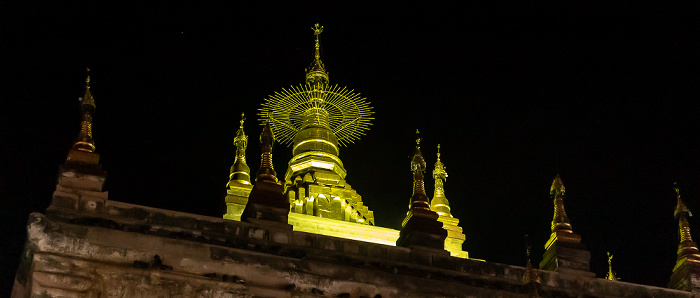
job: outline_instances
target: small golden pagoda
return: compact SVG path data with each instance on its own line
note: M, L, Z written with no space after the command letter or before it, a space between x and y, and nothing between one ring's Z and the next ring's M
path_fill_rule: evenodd
M678 229L679 241L677 253L678 257L669 283L669 288L690 291L700 295L700 252L697 246L692 239L688 219L692 215L691 213L681 198L680 191L676 183L674 182L674 189L676 193L677 203L674 213L674 217L678 222Z
M95 111L95 101L91 91L90 82L90 69L88 69L85 81L85 90L83 96L79 97L81 118L80 132L68 154L65 163L59 167L58 181L51 205L47 210L54 210L62 208L73 208L77 205L82 210L95 210L104 205L108 198L108 192L103 190L106 179L107 172L103 170L100 161L100 155L96 153L96 147L93 138L93 118Z
M612 255L608 252L607 251L608 261L608 269L609 269L606 275L605 279L614 281L619 280L619 279L615 273L612 269L612 263L613 255Z
M295 230L386 244L393 244L398 236L395 230L374 227L374 213L363 203L362 198L345 180L347 172L339 156L339 147L354 142L369 128L372 112L368 102L348 88L329 84L328 75L320 53L320 35L324 28L317 23L312 29L314 33L314 53L312 63L306 70L305 83L277 92L265 99L258 113L260 121L268 123L280 143L291 146L293 155L282 183L285 188L284 193L290 204L289 224L293 225Z
M240 220L241 215L248 201L248 197L253 187L250 180L250 169L246 162L246 157L245 153L247 148L248 138L244 131L244 126L245 116L242 112L239 128L234 139L234 144L236 147L236 153L235 160L230 170L229 182L227 184L227 194L225 198L226 204L226 214L222 217L226 219Z
M558 173L554 179L550 188L550 195L553 200L554 206L554 213L551 225L551 234L549 239L545 245L546 250L539 265L540 269L545 270L558 271L556 272L589 277L595 277L594 273L590 272L590 253L581 242L581 236L573 232L571 224L564 207L564 199L566 196L565 188L561 178Z
M444 165L441 161L440 145L438 144L437 160L433 172L433 177L435 181L434 195L431 201L430 209L439 215L438 221L443 222L443 227L447 232L447 237L445 240L445 250L449 251L452 256L464 258L468 258L468 253L463 250L463 244L465 240L465 236L463 233L463 229L458 225L460 220L452 216L448 200L445 195L444 184L448 176Z
M92 126L93 124L93 117L95 110L95 102L90 89L90 70L88 67L85 82L86 86L83 96L79 98L81 115L81 127L80 132L74 144L68 153L67 162L74 162L88 164L99 164L99 156L95 151L96 147L93 138Z
M429 199L425 191L424 180L424 172L426 168L426 163L423 157L420 148L421 139L418 130L416 130L416 141L415 152L410 164L410 168L413 175L413 193L409 201L409 208L407 214L402 223L402 227L399 237L396 242L397 246L407 247L413 250L431 250L435 253L450 255L445 249L445 240L447 236L447 231L441 227L444 225L438 220L439 216L436 212L432 211L430 207Z

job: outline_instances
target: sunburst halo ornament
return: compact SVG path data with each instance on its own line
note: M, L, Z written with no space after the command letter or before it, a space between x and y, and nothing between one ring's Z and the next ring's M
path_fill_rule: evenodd
M327 118L322 115L326 113L319 114L318 123L328 127L337 138L339 145L345 146L359 139L370 126L373 113L370 103L352 90L337 85L317 84L313 85L303 84L285 89L270 96L264 100L258 114L261 124L268 122L278 142L291 146L298 131L304 127L304 114L309 110L326 111Z

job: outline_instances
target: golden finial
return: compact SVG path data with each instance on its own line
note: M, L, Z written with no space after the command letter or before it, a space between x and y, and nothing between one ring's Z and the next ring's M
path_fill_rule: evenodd
M612 281L619 280L616 275L612 269L612 263L613 255L610 254L608 250L607 254L608 258L608 262L609 268L608 272L605 278L608 280L614 280Z
M437 160L435 164L435 168L433 172L433 175L434 179L438 180L440 179L444 181L448 176L445 169L445 165L441 162L440 144L438 144L437 147Z
M411 170L414 175L414 192L411 198L409 208L412 209L419 209L430 210L430 206L428 197L425 193L423 173L425 171L426 165L421 152L420 147L420 143L421 139L419 136L419 132L420 131L416 130L416 150L414 155L411 161Z
M306 79L306 83L313 86L322 85L328 84L328 74L326 73L325 66L322 61L320 55L320 35L323 31L323 27L316 23L314 27L310 28L314 31L315 40L314 59L310 66L307 70Z
M87 75L85 80L86 84L86 89L90 89L90 77L89 72L90 74L90 69L88 68L86 69Z
M260 140L262 147L261 164L256 176L256 182L266 182L277 183L276 173L273 167L272 160L272 150L274 142L274 136L272 131L268 122L266 122L262 132L261 131Z
M416 131L416 150L411 162L411 171L414 172L418 171L421 172L425 171L426 164L422 156L422 154L420 150L420 143L422 139L419 134L419 130L417 128Z
M680 239L677 253L679 262L684 259L689 259L695 261L700 261L700 252L697 247L697 246L693 241L690 232L690 228L688 220L688 217L693 216L681 198L680 191L676 182L674 182L674 188L677 198L677 205L674 214L674 218L678 220L679 228L679 237Z
M235 138L234 139L234 144L236 147L236 155L234 163L231 167L229 175L230 179L226 187L232 187L232 182L236 182L242 184L251 184L250 179L250 169L246 163L246 159L245 152L247 148L248 136L244 134L244 129L243 124L246 119L244 113L241 113L241 120L239 121L240 125Z
M95 145L92 134L92 118L94 113L95 107L94 99L90 90L90 76L89 74L90 70L88 67L85 81L86 85L83 97L79 98L82 117L81 122L81 128L79 136L73 146L73 149L86 152L95 152Z
M441 216L447 216L452 217L451 210L449 206L449 202L445 196L444 183L448 175L446 173L444 164L440 161L440 146L438 143L437 161L436 161L433 173L433 177L435 181L434 195L431 201L431 209L437 213Z
M562 231L567 232L572 232L572 228L564 207L565 189L562 181L558 173L557 173L550 189L550 194L554 201L554 214L552 222L551 227L552 232Z

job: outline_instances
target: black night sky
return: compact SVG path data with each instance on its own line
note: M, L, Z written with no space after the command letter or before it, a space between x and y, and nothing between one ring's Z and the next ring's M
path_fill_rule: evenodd
M438 143L447 169L446 195L467 237L464 247L472 257L519 266L525 265L523 234L530 234L534 263L540 262L553 214L549 188L558 168L567 190L566 209L573 227L592 254L591 269L602 279L607 269L606 250L615 255L613 265L621 280L665 287L676 260L677 228L672 216L676 201L671 185L677 180L689 209L700 211L700 93L698 5L652 6L594 3L493 5L489 1L433 4L360 5L355 2L333 2L331 7L315 2L203 5L198 2L127 5L120 1L110 1L109 7L91 2L3 3L0 7L0 138L0 190L4 240L0 246L3 292L8 292L24 244L27 214L45 211L55 187L57 171L79 130L78 97L83 95L85 68L91 67L92 89L97 105L94 126L96 145L108 174L109 200L219 217L223 214L225 187L236 149L232 144L241 111L250 116L245 132L252 137L247 150L248 163L255 172L259 166L258 126L253 117L265 97L288 86L301 84L313 50L311 25L323 24L322 55L332 83L346 86L364 95L374 108L374 125L361 140L340 150L348 174L347 180L362 196L380 226L399 229L413 186L409 167L417 127L422 132L424 156L431 172ZM279 176L284 175L292 148L278 145L274 150L274 164ZM700 238L700 219L691 219L691 231ZM432 197L433 178L425 182Z

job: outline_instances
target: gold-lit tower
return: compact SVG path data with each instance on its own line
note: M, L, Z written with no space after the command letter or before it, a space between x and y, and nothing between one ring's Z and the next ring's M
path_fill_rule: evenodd
M92 130L93 118L95 111L95 101L91 91L89 68L87 72L85 83L85 90L83 96L79 98L81 118L80 132L73 145L69 150L65 163L59 167L58 181L51 205L47 210L60 210L74 208L91 211L97 210L103 206L108 198L108 192L103 190L107 174L102 168L100 162L100 155L96 153Z
M609 269L606 275L605 279L614 281L619 280L612 268L612 263L613 255L612 255L608 252L607 251L608 261L608 269Z
M75 162L89 164L99 164L99 156L95 151L96 147L93 138L92 126L93 124L93 117L95 110L95 102L90 87L90 71L88 67L85 82L85 90L83 96L79 98L81 115L81 125L80 132L68 154L67 162Z
M448 176L444 165L441 161L440 145L438 144L437 160L434 167L433 173L433 177L435 181L434 195L431 201L430 209L438 214L439 216L438 220L443 223L443 227L447 232L447 237L445 240L445 250L449 251L452 256L467 258L469 254L465 251L464 251L462 246L465 240L465 236L462 229L459 225L459 219L454 217L451 213L449 202L446 197L445 194L444 184Z
M669 288L690 291L700 296L700 253L697 246L692 239L690 232L690 227L688 219L692 215L682 199L680 193L677 183L674 183L674 189L676 193L677 203L674 213L674 217L678 222L678 229L679 241L677 253L677 259L669 284Z
M284 179L285 193L291 205L290 222L297 230L321 233L316 227L327 227L329 223L319 223L314 221L324 219L369 225L374 225L374 214L364 205L361 196L344 180L347 173L339 157L339 146L348 144L358 139L369 128L372 112L369 103L351 90L337 85L329 85L328 76L320 54L320 35L323 31L323 27L317 24L313 27L314 37L314 55L311 65L306 70L305 84L284 89L266 98L259 112L260 121L268 122L279 143L291 145L294 152Z
M415 152L410 164L413 177L413 193L409 201L409 209L405 218L402 223L402 227L399 237L396 242L396 246L408 247L412 249L421 250L425 249L444 252L446 254L450 254L445 249L445 240L447 236L447 231L441 227L444 225L438 220L439 215L430 209L429 199L425 192L424 179L424 172L426 168L426 163L423 157L420 148L421 139L418 135L418 129L417 133Z
M253 186L250 180L250 169L246 162L246 152L248 141L248 137L244 131L244 126L245 116L242 112L239 128L234 139L234 144L236 147L236 153L235 160L230 170L229 182L227 184L227 194L225 199L226 203L226 213L223 218L236 220L240 220L241 215L248 201L248 197Z
M554 213L551 225L551 235L545 246L546 251L543 256L543 260L539 264L540 269L555 271L562 273L571 274L589 277L595 277L594 273L590 272L590 253L581 242L581 236L573 231L564 207L565 188L560 176L557 173L550 188L550 194L554 204Z
M272 162L272 151L275 139L269 124L266 122L260 137L260 141L262 150L260 167L257 172L254 186L251 190L247 203L241 215L241 220L264 225L271 224L278 228L292 228L288 223L288 217L290 206L283 193L283 186L279 184Z

